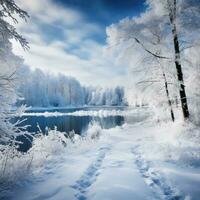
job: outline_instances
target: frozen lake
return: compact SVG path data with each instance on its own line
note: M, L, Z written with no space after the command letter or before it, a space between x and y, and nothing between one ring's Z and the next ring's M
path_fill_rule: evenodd
M125 107L85 107L81 108L77 108L47 109L35 109L29 110L25 116L20 117L21 120L26 119L21 125L29 125L27 131L34 134L39 131L38 125L40 127L41 131L45 134L48 128L51 129L55 129L55 126L58 131L63 132L69 133L69 132L74 130L75 133L81 135L85 133L88 127L91 122L96 122L104 129L114 128L114 127L123 125L125 122L134 121L140 120L136 113L129 115L133 108ZM29 136L25 137L21 136L16 139L23 142L21 143L19 149L21 151L27 151L31 146L30 140L33 139Z

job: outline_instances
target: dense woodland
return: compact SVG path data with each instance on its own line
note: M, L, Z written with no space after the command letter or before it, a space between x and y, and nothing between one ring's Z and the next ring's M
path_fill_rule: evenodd
M58 75L53 75L46 73L46 74L39 69L32 71L27 66L20 68L18 76L23 77L20 86L19 84L18 92L22 98L17 103L18 105L23 104L34 107L51 107L78 106L85 106L83 105L92 106L100 106L104 105L109 106L123 106L127 105L125 97L125 91L123 87L106 88L87 86L82 86L79 81L72 77L68 77L62 74Z

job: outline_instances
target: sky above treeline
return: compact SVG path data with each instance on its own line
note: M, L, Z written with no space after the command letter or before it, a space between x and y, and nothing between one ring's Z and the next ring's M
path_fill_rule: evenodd
M60 2L63 6L74 9L82 13L84 16L88 21L96 23L103 26L107 26L114 22L116 22L121 19L127 16L130 16L137 15L142 11L144 10L144 1L142 0L124 0L126 1L118 0L58 0L54 2Z
M84 84L89 85L100 85L104 86L121 85L127 85L127 76L129 73L127 67L118 63L113 59L109 58L106 47L106 27L110 26L112 23L116 23L123 18L137 16L145 10L145 5L143 0L127 0L123 1L119 0L30 0L26 1L22 0L16 0L16 3L20 5L22 9L26 10L29 14L30 18L27 23L21 22L17 25L20 32L28 41L30 46L30 50L25 52L20 48L18 44L14 41L14 50L16 53L24 58L24 62L32 68L39 68L47 72L54 73L60 73L74 77Z

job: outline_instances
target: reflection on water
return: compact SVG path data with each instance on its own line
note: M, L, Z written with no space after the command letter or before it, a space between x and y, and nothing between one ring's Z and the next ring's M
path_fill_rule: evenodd
M117 126L121 126L124 122L124 117L120 116L99 117L87 116L64 116L54 117L34 116L28 116L20 118L22 119L26 118L27 120L22 124L26 125L30 125L27 129L29 132L34 134L38 132L38 124L43 133L45 133L46 128L54 129L56 127L58 131L65 132L69 132L73 130L74 130L76 134L84 134L86 131L88 127L90 122L94 121L99 123L102 128L106 129L111 128ZM26 151L31 147L31 143L32 142L28 141L33 139L29 136L25 137L21 136L17 138L17 140L22 142L19 147L20 152L21 151ZM59 110L61 109L57 110L52 110L51 112L59 111L60 112L73 112L81 109L65 109ZM95 110L102 109L102 108L84 108L84 110ZM123 110L127 108L120 107L114 108L118 110ZM106 109L106 110L111 109L113 110L113 108L103 108ZM39 110L36 111L39 112L44 112L44 109L43 111Z
M113 127L122 125L124 122L124 118L121 116L111 116L102 118L98 117L86 116L62 116L54 117L34 116L29 116L24 118L28 119L23 123L26 124L32 125L26 129L30 132L34 133L38 132L38 124L43 133L44 132L45 132L46 127L53 129L56 127L58 131L65 132L69 132L73 130L78 134L82 134L87 128L89 124L91 121L95 121L99 123L102 128L111 128Z

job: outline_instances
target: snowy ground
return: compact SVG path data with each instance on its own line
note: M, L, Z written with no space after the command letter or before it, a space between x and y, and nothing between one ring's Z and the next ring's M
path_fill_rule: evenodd
M192 126L185 131L185 127L180 123L173 124L169 123L160 125L156 125L146 121L129 125L126 124L121 127L106 130L102 130L95 124L88 132L88 138L84 140L78 140L62 150L55 158L50 161L45 162L41 170L34 172L32 176L23 181L19 181L18 185L11 189L7 197L1 199L24 200L123 200L121 199L130 200L156 200L160 199L169 200L200 200L200 160L199 129L196 129ZM92 137L94 139L87 139Z
M137 109L123 110L118 110L114 109L110 110L102 109L99 110L95 111L90 110L88 111L85 110L81 110L73 112L38 112L23 113L23 116L38 116L51 117L68 116L86 116L101 117L118 116L133 116L139 113ZM146 111L147 112L149 112L150 111ZM144 109L144 113L145 111Z

